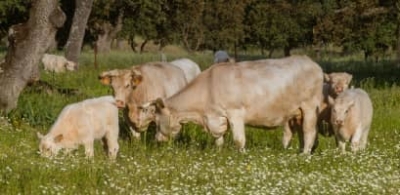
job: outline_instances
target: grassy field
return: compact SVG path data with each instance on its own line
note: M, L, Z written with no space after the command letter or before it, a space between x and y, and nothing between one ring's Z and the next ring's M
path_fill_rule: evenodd
M399 80L400 70L395 68L390 62L372 63L347 59L323 61L319 62L325 71L348 71L354 75L353 85L364 88L370 95L374 106L374 117L367 150L356 154L349 153L339 154L335 149L334 139L330 137L320 137L319 147L313 155L298 155L298 139L293 141L291 148L284 150L281 145L282 129L268 130L247 128L247 153L240 153L235 149L230 132L226 136L226 143L220 151L215 148L213 138L199 127L192 124L186 125L177 139L166 143L155 143L154 138L154 129L150 129L140 140L130 140L126 126L121 118L120 152L116 162L108 162L100 143L95 144L95 157L93 161L85 160L82 147L70 156L59 156L53 159L42 158L38 154L38 140L35 132L46 133L63 107L67 104L88 98L110 94L110 89L101 85L97 78L98 74L104 70L126 67L148 61L158 60L160 56L153 54L135 54L122 52L99 56L99 69L93 69L93 53L85 52L80 61L81 66L78 72L55 75L43 72L42 79L61 89L79 89L75 94L65 94L57 92L50 92L38 87L26 88L20 97L18 108L0 120L0 194L7 194L400 194L400 93ZM187 56L200 64L204 70L212 61L212 54L195 54ZM170 60L181 56L167 55Z

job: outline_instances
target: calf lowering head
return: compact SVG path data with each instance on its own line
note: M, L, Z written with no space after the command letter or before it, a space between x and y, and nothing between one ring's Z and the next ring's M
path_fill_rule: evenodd
M152 120L156 121L157 126L156 141L167 141L170 137L172 138L176 136L179 132L181 128L180 122L171 112L165 105L163 100L159 97L158 99L147 104L142 105L141 111L139 115L141 115L141 121L142 125L148 125Z
M324 74L324 80L329 86L329 93L335 98L341 93L346 90L347 90L352 79L352 75L344 72L334 72L336 73Z
M64 65L66 69L70 71L74 71L77 70L77 64L76 63L71 61L66 61Z
M57 154L61 148L59 144L63 138L63 135L61 134L54 137L46 136L41 135L43 134L37 133L37 135L40 141L39 147L39 151L41 155L41 156L48 157L54 156L57 155Z
M113 70L104 72L99 75L99 79L102 84L111 86L113 90L113 92L116 102L116 106L120 108L125 108L125 107L130 95L135 88L142 82L143 78L139 70L135 69L126 69L122 70Z
M146 131L150 123L156 120L156 109L155 105L151 105L151 102L144 104L140 106L135 105L137 104L128 103L129 113L129 117L132 122L136 125L136 128L140 131Z

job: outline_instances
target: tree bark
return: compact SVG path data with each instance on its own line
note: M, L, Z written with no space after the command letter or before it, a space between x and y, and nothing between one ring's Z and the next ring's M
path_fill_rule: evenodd
M75 10L72 24L70 30L69 36L66 45L65 57L69 60L74 62L78 65L76 66L79 67L78 61L81 50L84 37L85 33L85 30L90 13L92 8L93 0L75 0L75 4L76 6Z
M123 22L124 12L123 10L120 10L115 26L111 24L111 23L107 21L100 25L100 29L99 29L101 33L99 33L97 40L98 52L101 53L106 53L110 51L112 42L116 37L117 35L122 29Z
M397 30L396 35L396 42L397 40L396 48L397 46L396 51L396 55L397 67L400 67L400 19L398 19L397 23L398 21L396 32Z
M58 7L58 0L33 0L28 21L25 23L14 25L10 28L8 37L9 41L9 46L4 62L0 64L0 93L0 112L6 113L17 107L18 98L21 92L28 82L33 77L39 78L39 62L43 55L49 47L51 43L50 39L54 39L57 29L63 26L66 19L64 12Z

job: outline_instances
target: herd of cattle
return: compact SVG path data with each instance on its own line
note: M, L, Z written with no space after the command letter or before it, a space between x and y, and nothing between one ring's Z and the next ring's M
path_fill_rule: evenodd
M126 69L116 69L103 72L98 76L101 83L112 88L114 96L106 96L86 100L66 106L62 111L47 135L37 134L40 139L39 151L44 156L54 156L62 149L68 152L83 144L85 148L85 154L89 157L93 156L93 141L102 139L110 159L115 159L119 150L118 141L119 128L118 121L118 110L122 108L124 117L128 122L132 136L139 138L141 132L146 131L150 123L155 122L157 131L155 136L157 141L165 141L176 136L180 132L182 123L192 122L200 125L216 139L215 144L220 147L224 141L224 135L230 128L236 146L242 151L245 146L245 125L269 128L283 126L283 147L288 147L294 133L299 133L300 151L309 155L316 146L318 133L329 136L334 135L339 149L344 152L346 142L350 142L352 151L365 149L372 118L373 108L368 94L362 89L348 88L353 76L345 72L323 73L322 68L307 56L292 56L287 58L236 62L229 60L218 62L201 72L199 66L191 60L184 58L169 62L149 62Z

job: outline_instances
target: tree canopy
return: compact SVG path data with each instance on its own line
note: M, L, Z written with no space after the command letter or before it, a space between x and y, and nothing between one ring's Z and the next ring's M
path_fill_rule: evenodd
M285 55L289 55L291 50L300 47L314 47L318 49L325 45L330 44L342 47L344 52L364 51L366 59L387 50L388 48L399 49L398 44L400 40L400 6L397 0L384 1L374 0L358 0L354 1L342 0L321 0L317 1L309 0L246 0L235 2L224 0L202 0L196 1L174 0L93 0L93 7L88 21L85 42L91 44L96 40L105 39L104 44L111 44L111 40L118 38L128 40L133 48L136 44L133 39L138 36L145 40L142 46L149 40L158 43L161 49L168 44L177 44L181 45L190 52L202 50L234 49L238 47L245 48L251 47L266 51L272 52L279 49L284 51ZM29 5L22 0L0 1L0 37L5 37L8 29L11 25L27 20ZM69 32L69 28L62 28L57 37L59 43L65 44ZM60 1L68 16L72 17L71 11L75 5L66 1ZM72 19L68 18L67 24Z

